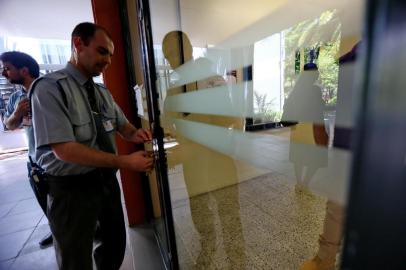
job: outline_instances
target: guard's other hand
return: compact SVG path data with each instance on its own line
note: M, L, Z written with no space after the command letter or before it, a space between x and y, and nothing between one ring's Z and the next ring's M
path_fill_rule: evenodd
M138 128L136 132L136 137L135 142L138 143L143 143L148 142L152 140L152 136L150 131L142 128Z
M128 155L122 156L121 155L122 161L124 166L122 167L128 168L132 170L143 172L148 172L152 170L154 163L153 164L153 159L149 154L148 152L144 151L138 151Z

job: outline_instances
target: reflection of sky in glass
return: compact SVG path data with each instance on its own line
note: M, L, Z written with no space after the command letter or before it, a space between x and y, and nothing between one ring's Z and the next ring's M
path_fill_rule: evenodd
M280 67L281 59L281 34L277 33L262 40L255 43L254 48L253 80L254 86L254 91L261 95L261 96L266 95L266 101L269 105L269 109L277 111L282 110L283 95L283 91L281 91L281 65Z

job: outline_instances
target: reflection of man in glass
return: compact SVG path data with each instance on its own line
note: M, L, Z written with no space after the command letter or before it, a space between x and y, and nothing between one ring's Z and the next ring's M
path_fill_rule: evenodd
M185 63L191 61L195 62L193 66L202 71L212 71L213 64L209 59L201 57L197 59L193 59L193 48L190 41L188 37L184 32L180 31L173 31L166 34L162 43L162 49L165 57L169 63L172 69L174 70ZM209 78L186 84L185 87L184 92L193 90L216 87L217 86L221 86L225 84L225 80L220 76L210 76Z
M327 153L326 149L315 147L315 145L328 145L328 137L324 127L324 118L323 114L324 108L324 103L322 99L321 90L315 83L319 76L316 64L310 63L304 66L304 70L301 74L288 98L285 103L282 121L297 123L291 127L291 140L289 156L290 161L294 163L295 174L299 185L307 186L318 169L327 165Z
M173 70L180 66L184 63L189 61L193 59L193 48L190 41L188 37L184 32L180 31L173 31L166 34L162 43L162 49L165 57L169 63Z
M239 196L238 187L234 186L220 190L216 190L217 180L224 181L228 177L232 183L227 183L228 185L237 184L236 166L231 158L177 135L181 148L182 156L180 160L183 164L183 171L186 185L190 198L190 209L194 225L200 236L201 251L195 261L200 269L207 269L214 265L214 256L219 246L224 246L228 259L229 269L241 268L245 263L244 241L240 217ZM186 34L180 31L172 31L167 34L162 43L162 50L172 69L176 69L186 62L192 61L197 72L205 72L213 66L207 58L193 59L193 48ZM172 95L179 93L210 88L226 84L222 76L212 76L203 80L188 82L184 85L182 90L172 88L168 94ZM190 114L183 114L189 121L203 122L215 125L220 125L216 116ZM219 232L216 232L216 218L218 214L223 240L223 245L218 245ZM182 117L175 114L171 117Z

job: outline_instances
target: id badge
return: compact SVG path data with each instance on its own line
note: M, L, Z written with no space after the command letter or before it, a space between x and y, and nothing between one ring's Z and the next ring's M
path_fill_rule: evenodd
M114 127L111 121L112 120L106 119L103 120L103 125L104 129L106 132L110 132L114 130Z

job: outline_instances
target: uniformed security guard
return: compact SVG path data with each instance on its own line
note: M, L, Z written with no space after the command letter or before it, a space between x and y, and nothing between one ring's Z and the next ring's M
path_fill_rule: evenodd
M142 143L152 139L148 131L136 128L130 124L106 88L93 82L92 77L100 75L110 63L114 50L112 39L105 29L93 23L81 23L75 27L72 33L72 56L65 69L47 75L37 82L33 89L31 98L35 139L37 150L37 163L45 170L49 184L48 207L48 215L51 229L54 236L57 261L60 269L92 269L92 253L96 222L100 227L100 243L93 253L97 269L119 269L124 256L126 236L119 186L115 176L117 167L140 171L149 171L153 165L153 161L146 151L140 151L127 155L117 155L114 137L116 131L129 142ZM41 117L36 116L41 110Z

